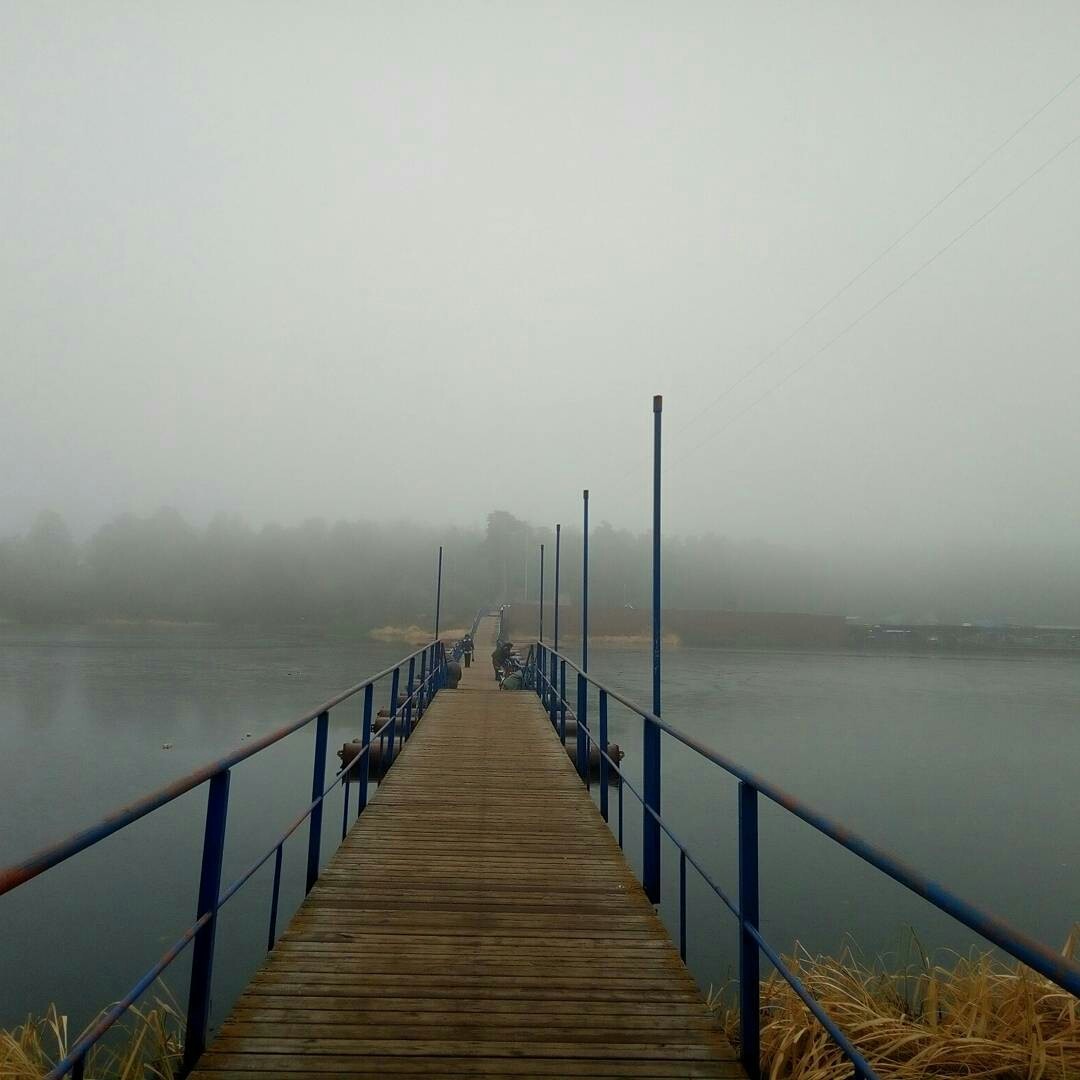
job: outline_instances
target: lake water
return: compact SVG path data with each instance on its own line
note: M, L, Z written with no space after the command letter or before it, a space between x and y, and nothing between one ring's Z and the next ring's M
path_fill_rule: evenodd
M1080 666L1065 658L963 659L715 651L668 649L664 671L664 717L1056 947L1080 914ZM207 629L33 631L0 627L0 790L5 798L0 862L5 864L100 817L116 806L283 723L402 655L404 647L303 632L236 634ZM203 787L0 900L0 1025L9 1026L54 1000L80 1027L100 1006L121 995L193 918L206 795ZM849 933L869 955L895 948L910 925L925 948L968 950L975 936L764 799L761 808L762 923L769 940L785 951L797 940L812 949L835 951ZM224 880L231 881L273 842L309 799L312 741L308 728L233 770ZM732 895L736 887L736 782L665 737L663 769L664 817ZM215 1016L219 1019L263 956L272 866L267 864L224 910L216 953ZM721 983L735 966L736 942L733 920L689 870L689 964L703 985ZM593 672L644 703L650 687L648 650L594 647L590 652ZM286 845L281 924L302 898L306 827ZM629 753L624 765L635 784L640 775L641 721L611 703L611 737ZM677 925L677 855L665 840L663 914L673 932ZM331 748L359 732L359 700L331 713ZM625 796L626 854L640 872L640 808ZM340 832L340 794L328 799L323 851L329 855ZM183 1001L187 976L186 956L170 969L168 983Z

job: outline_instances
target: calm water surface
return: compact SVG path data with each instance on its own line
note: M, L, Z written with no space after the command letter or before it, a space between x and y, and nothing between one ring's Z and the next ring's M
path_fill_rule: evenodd
M733 652L682 648L665 654L665 717L1038 936L1058 946L1080 913L1080 665L1061 659L960 659ZM0 863L7 863L305 711L334 692L397 659L403 647L297 632L256 635L194 629L33 631L0 627L0 790L5 798ZM78 1027L104 1003L121 995L193 918L205 799L204 787L4 898L0 947L0 1024L7 1026L56 1000ZM781 948L837 949L848 933L870 954L895 948L910 925L926 948L969 949L974 936L782 811L763 801L761 816L762 922L768 937ZM312 738L298 733L233 771L225 877L228 882L263 852L309 799ZM732 894L736 884L735 781L664 738L664 817ZM272 868L270 863L232 900L223 914L216 959L215 1014L219 1019L263 956ZM703 985L724 981L736 958L733 921L689 871L689 963ZM650 687L647 650L593 648L594 672L644 702ZM291 913L302 895L306 829L286 845L282 912ZM611 704L611 737L626 749L628 776L640 777L640 721ZM677 928L677 856L665 845L663 915ZM331 713L331 747L359 733L359 701ZM627 855L640 871L640 809L627 794L624 826ZM323 852L330 852L340 831L340 795L329 799ZM183 999L188 969L181 959L167 979Z

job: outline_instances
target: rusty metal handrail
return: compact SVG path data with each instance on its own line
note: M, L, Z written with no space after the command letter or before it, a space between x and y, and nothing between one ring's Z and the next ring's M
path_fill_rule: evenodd
M358 814L365 806L371 741L389 731L391 755L399 716L405 732L423 712L445 680L446 658L442 645L436 639L367 679L344 690L289 723L112 812L96 824L41 849L19 863L0 869L0 896L16 888L208 781L210 785L196 920L122 998L103 1011L46 1075L45 1080L57 1080L70 1072L74 1080L82 1080L88 1051L189 944L195 943L186 1026L183 1070L188 1072L204 1048L208 1023L213 947L218 911L269 859L276 854L268 948L274 946L283 844L305 821L310 819L307 874L308 891L318 876L321 842L323 801L341 783L345 790L343 836L347 824L349 787L354 769L359 773ZM222 892L221 869L231 768L302 728L316 721L315 758L311 801L277 842ZM364 691L362 750L325 785L326 747L330 709ZM372 733L373 686L389 675L393 681L387 723ZM408 666L407 695L399 701L400 673L403 666Z

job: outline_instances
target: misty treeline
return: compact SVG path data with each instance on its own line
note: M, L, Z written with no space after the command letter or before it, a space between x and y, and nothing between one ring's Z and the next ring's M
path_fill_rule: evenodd
M358 628L429 623L433 616L437 547L444 544L443 625L464 624L482 606L538 597L540 542L546 549L545 596L553 596L555 530L535 527L501 510L489 514L484 529L439 528L418 524L311 520L294 526L268 525L255 529L236 516L223 515L198 528L169 508L145 517L123 514L80 543L56 512L43 512L25 534L0 541L0 617L24 621L80 621L100 619L154 619L232 624L295 623ZM665 538L663 563L664 605L671 608L834 613L875 621L956 623L978 621L1080 625L1080 558L1061 552L988 551L983 545L932 551L838 550L813 552L761 542L735 542L713 535ZM595 608L651 605L651 537L600 523L590 533L590 602ZM580 529L562 529L561 593L565 605L578 604L582 563Z

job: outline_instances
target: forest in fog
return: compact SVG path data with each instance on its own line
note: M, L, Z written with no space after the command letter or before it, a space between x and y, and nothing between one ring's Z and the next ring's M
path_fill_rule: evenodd
M471 530L402 523L309 520L299 525L252 528L237 517L219 516L204 527L195 527L174 510L163 509L148 517L123 515L105 525L83 543L76 540L59 514L43 512L25 534L0 541L0 618L25 622L69 622L154 619L228 624L301 623L360 629L389 624L428 623L433 611L437 547L444 545L443 624L468 620L478 607L537 597L540 542L546 545L546 595L550 600L554 573L554 534L499 510L488 515L485 527ZM993 552L979 546L931 552L825 551L708 536L664 538L664 605L668 608L829 613L875 622L982 622L1080 625L1080 567L1072 554L1051 552ZM590 603L596 608L650 605L651 537L599 523L590 533ZM562 528L562 600L575 605L581 582L581 532Z

